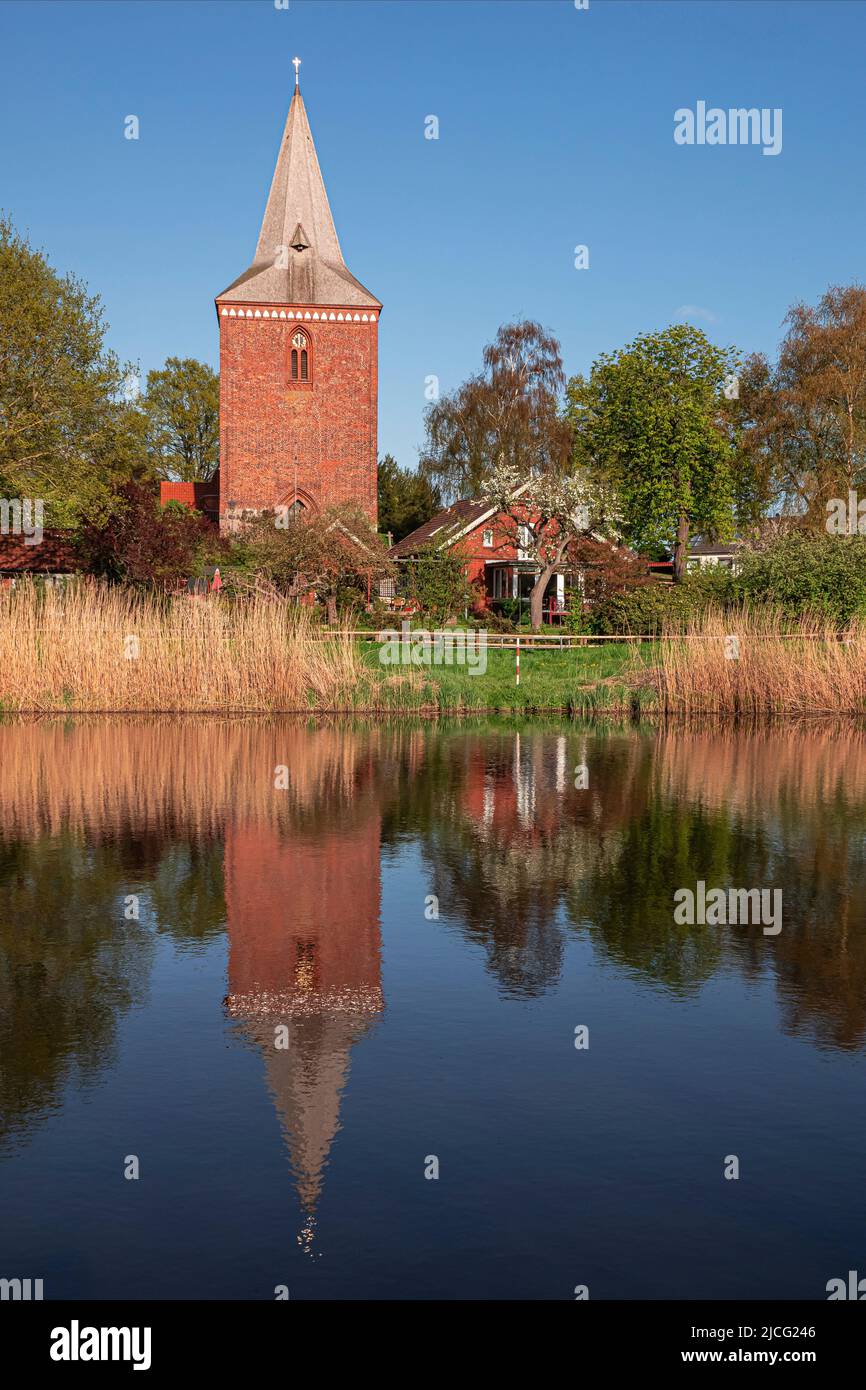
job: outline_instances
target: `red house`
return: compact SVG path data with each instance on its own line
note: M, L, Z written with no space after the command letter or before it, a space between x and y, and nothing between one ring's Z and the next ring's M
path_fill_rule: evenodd
M477 593L476 612L500 608L510 600L518 600L523 608L528 608L530 595L538 573L538 564L523 550L514 534L514 523L486 502L461 500L446 508L392 547L389 555L396 560L407 560L432 546L444 549L455 548L464 560L467 577ZM544 618L555 620L570 608L571 591L579 587L579 578L565 562L549 581L544 597Z
M201 512L215 527L219 522L220 486L220 477L218 469L211 480L204 482L200 481L188 482L160 481L160 503L163 507L172 501L178 501L189 508Z

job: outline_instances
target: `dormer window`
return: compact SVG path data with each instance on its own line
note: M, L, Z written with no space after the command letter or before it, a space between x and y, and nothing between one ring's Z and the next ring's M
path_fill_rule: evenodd
M296 226L290 246L299 253L307 249L310 243L300 222Z
M294 332L291 339L290 370L291 379L293 383L308 383L310 379L310 345L309 340L305 332L299 329Z

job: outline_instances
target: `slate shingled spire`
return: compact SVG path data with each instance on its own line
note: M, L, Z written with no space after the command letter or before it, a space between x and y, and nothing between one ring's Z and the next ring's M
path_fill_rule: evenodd
M218 298L218 302L297 305L381 307L379 301L362 286L349 271L343 259L315 149L304 102L296 84L287 119L253 263Z

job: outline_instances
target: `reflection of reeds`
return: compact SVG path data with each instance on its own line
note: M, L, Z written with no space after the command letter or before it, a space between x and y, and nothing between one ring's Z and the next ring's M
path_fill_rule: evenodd
M359 795L359 786L394 736L374 727L363 733L331 725L311 731L307 721L269 721L141 719L132 722L103 719L68 725L42 721L0 723L0 819L5 833L56 833L64 828L98 834L129 824L139 834L179 827L186 833L220 834L227 821L256 821L288 829L298 816L309 816L324 808L331 817L350 812ZM286 767L287 789L275 789L275 768Z
M765 724L759 731L731 726L706 729L672 729L670 725L658 734L657 776L665 794L683 803L721 807L754 820L779 814L786 808L823 807L825 837L832 808L847 807L866 810L866 729L850 721L799 721Z
M150 711L303 710L317 705L333 707L348 704L364 670L351 637L339 634L327 642L314 641L309 613L302 608L263 594L235 604L218 598L165 600L89 581L62 592L42 591L29 584L0 593L0 707L10 710Z
M866 712L866 624L855 620L841 636L832 622L812 614L795 621L786 619L776 609L743 609L736 613L711 611L693 620L682 633L667 632L659 644L657 673L662 707L669 712L751 717L771 714L858 713ZM736 645L726 640L735 637Z

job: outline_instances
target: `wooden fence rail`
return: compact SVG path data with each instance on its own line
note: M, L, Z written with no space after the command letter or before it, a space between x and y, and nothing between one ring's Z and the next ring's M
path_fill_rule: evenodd
M406 639L413 640L426 634L432 637L434 632L448 634L456 638L462 633L475 637L485 634L487 649L516 650L516 640L519 635L522 650L569 650L608 642L623 643L636 643L668 641L701 641L718 642L724 639L716 634L691 633L675 634L575 634L491 633L482 628L472 629L451 628L435 629L416 628L407 630ZM393 628L352 630L324 628L311 636L317 641L344 635L374 643L403 637L401 629ZM749 633L749 640L771 640L846 641L844 633L835 634L790 632L792 633Z

